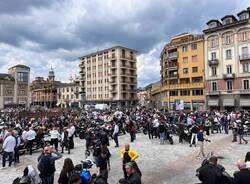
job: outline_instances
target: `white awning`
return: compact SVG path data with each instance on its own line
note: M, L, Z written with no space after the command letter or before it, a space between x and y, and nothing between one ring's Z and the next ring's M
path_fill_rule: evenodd
M224 99L223 102L223 106L234 106L235 105L235 101L233 97L232 99Z
M217 99L210 100L212 99L208 100L208 106L218 106L219 104L219 100Z
M59 101L56 105L56 106L60 106L61 103Z
M250 106L250 99L240 99L240 106L247 107L245 106Z

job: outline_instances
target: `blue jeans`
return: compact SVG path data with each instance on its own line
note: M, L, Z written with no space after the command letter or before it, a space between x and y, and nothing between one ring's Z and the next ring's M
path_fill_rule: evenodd
M54 173L51 174L51 175L44 177L40 178L42 179L42 184L54 184Z
M160 144L164 144L165 140L165 132L161 132L163 133L160 133Z

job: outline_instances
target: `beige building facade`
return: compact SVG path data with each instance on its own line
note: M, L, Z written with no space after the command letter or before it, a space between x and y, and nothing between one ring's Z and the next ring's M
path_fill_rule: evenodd
M249 67L250 59L250 8L246 9L237 14L237 17L233 15L226 15L220 20L210 20L207 24L208 28L203 31L205 36L205 63L206 93L206 104L208 109L229 110L250 109L250 65Z
M61 107L62 108L72 107L73 108L77 108L81 107L81 102L80 93L80 83L79 81L75 81L71 83L64 83L60 85L61 86L57 88L57 92L58 96L57 101L57 106Z
M80 58L80 70L81 92L82 98L86 104L93 104L104 103L110 105L119 106L132 105L136 103L137 99L137 62L136 57L137 51L127 48L119 46L116 46L84 56Z
M30 102L29 93L30 72L30 68L28 66L22 65L17 65L8 69L8 74L0 74L0 109L6 108L9 107L29 107Z

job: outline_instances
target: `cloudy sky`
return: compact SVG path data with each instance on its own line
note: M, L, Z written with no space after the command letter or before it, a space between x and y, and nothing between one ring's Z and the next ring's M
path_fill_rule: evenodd
M139 51L138 62L138 83L140 87L160 79L160 73L159 56L164 44L173 36L185 32L201 33L206 26L206 22L213 18L221 18L226 14L236 14L240 11L250 6L249 0L0 0L0 73L7 72L8 67L18 64L24 64L31 67L31 76L32 80L36 76L46 76L51 65L54 68L57 79L67 82L70 76L78 73L79 57L88 53L116 45L120 45L132 48Z

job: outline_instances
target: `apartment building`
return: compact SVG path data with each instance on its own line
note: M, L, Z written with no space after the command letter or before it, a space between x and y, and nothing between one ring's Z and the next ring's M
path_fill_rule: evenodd
M8 74L0 74L0 109L2 109L14 104L14 94L15 78Z
M185 33L180 35L179 35L172 38L169 43L167 43L163 50L161 54L161 58L160 62L161 66L161 77L162 87L154 93L160 93L162 105L161 103L162 108L166 108L172 110L176 110L176 104L182 102L184 109L191 110L203 110L205 107L204 84L204 54L203 35L194 34L190 33Z
M29 87L30 73L30 69L28 66L22 65L16 65L8 69L8 74L0 74L0 109L10 107L17 107L19 106L24 107L28 107L30 99L29 98Z
M136 57L137 51L127 48L119 46L110 48L80 57L80 64L81 90L82 99L84 99L86 104L90 104L105 103L111 105L117 106L132 105L136 103L137 99L137 62Z
M237 17L233 15L227 15L219 20L210 20L207 24L208 28L204 30L205 45L205 63L206 93L207 109L229 110L250 109L250 83L249 85L250 75L249 65L250 59L250 21L249 17L250 8L249 8L238 13Z
M65 108L69 107L73 108L77 108L81 107L81 100L79 92L80 90L80 81L78 80L76 80L70 83L62 83L57 89L57 96L58 94L57 102L57 106L62 107L60 108Z

